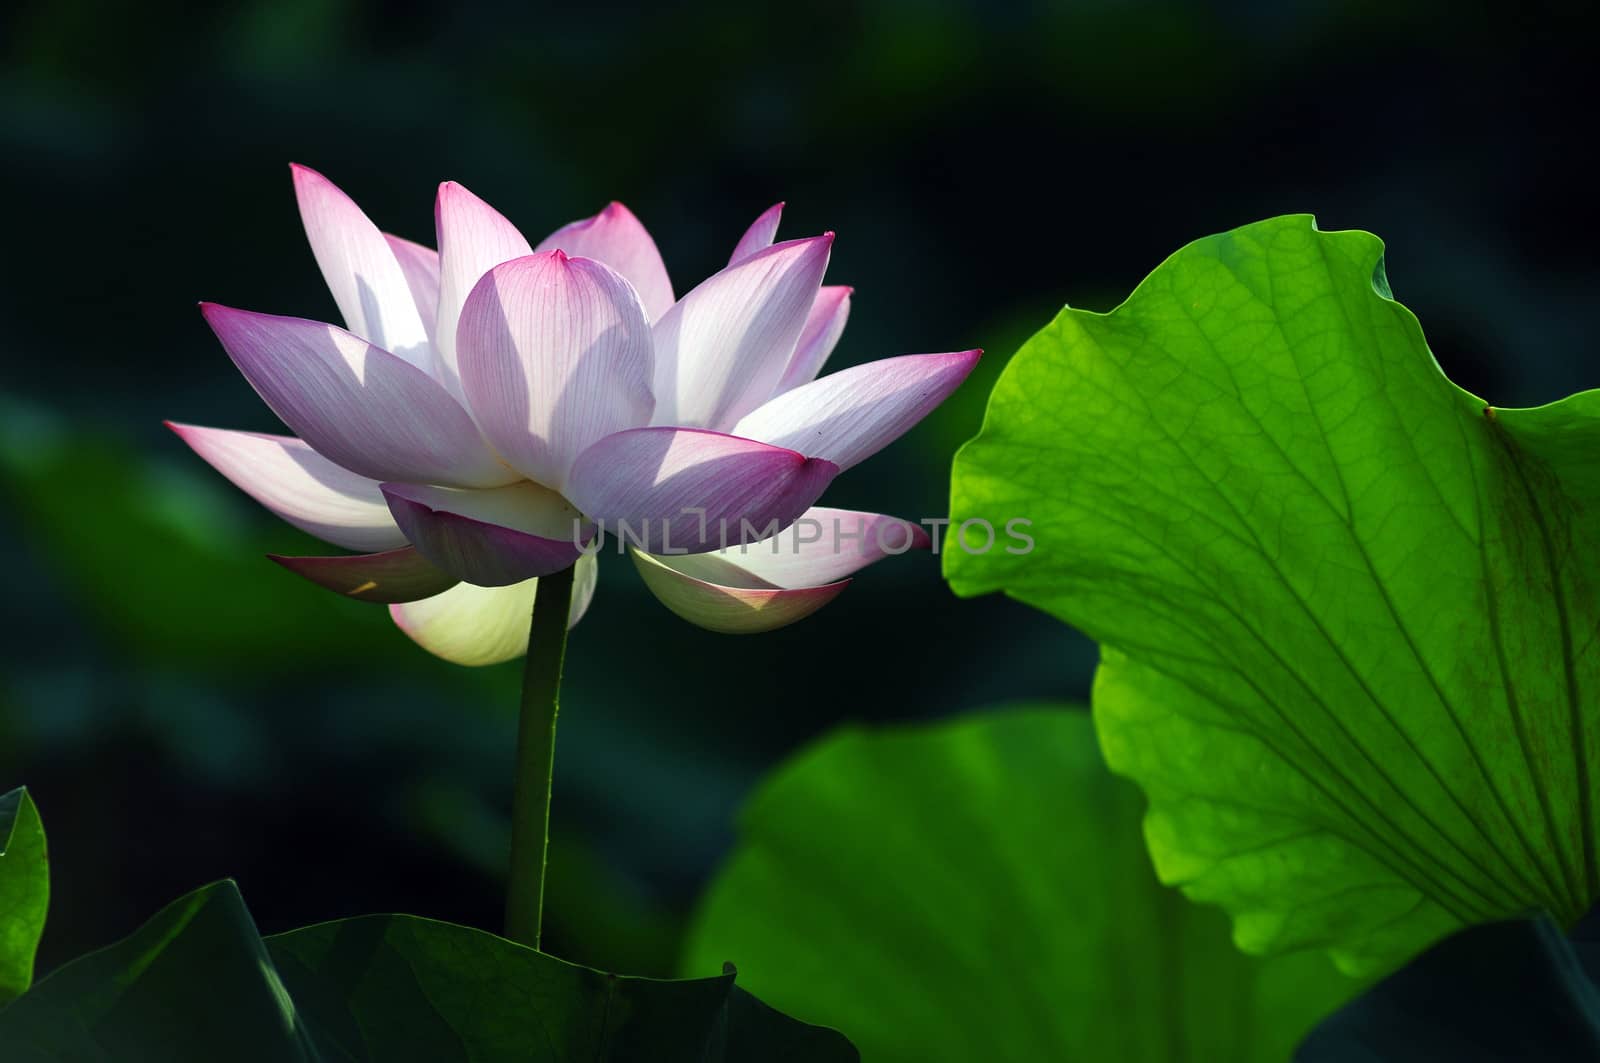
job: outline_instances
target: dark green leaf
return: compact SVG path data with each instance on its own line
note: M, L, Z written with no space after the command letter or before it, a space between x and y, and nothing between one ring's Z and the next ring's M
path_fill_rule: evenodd
M1491 410L1443 376L1410 312L1390 298L1378 239L1362 232L1323 233L1304 215L1271 220L1194 243L1172 256L1110 315L1067 310L1020 351L996 387L983 431L956 458L953 520L1029 518L1037 547L1029 554L945 552L946 573L960 594L1003 590L1080 628L1103 644L1093 706L1108 763L1141 783L1152 802L1145 832L1161 878L1233 912L1237 940L1251 952L1326 945L1352 971L1390 967L1456 927L1543 909L1570 923L1600 896L1594 807L1600 730L1600 391L1532 410Z
M789 1013L842 1029L877 1063L970 1063L987 1060L1116 1063L1192 1060L1282 1063L1304 1031L1358 988L1316 953L1258 961L1233 948L1223 914L1191 905L1155 880L1139 834L1139 791L1104 770L1087 714L1063 707L988 713L941 725L837 733L783 766L761 788L744 811L740 845L710 890L691 936L685 971L702 974L731 959L761 996Z
M126 940L73 961L43 979L0 1014L0 1043L6 1063L182 1063L226 1060L230 1063L292 1063L322 1059L284 992L243 901L231 881L210 885L169 905Z
M45 924L49 897L48 857L44 830L37 810L25 787L0 796L0 1008L27 989L32 980L36 950Z
M483 932L409 916L372 916L316 926L267 939L271 954L305 1021L320 1032L332 1058L381 1061L417 1058L431 1061L572 1060L733 1061L747 1059L843 1062L858 1058L848 1042L832 1031L806 1027L761 1005L735 986L733 975L678 981L624 977L570 964ZM731 1051L742 1043L752 1054Z
M1586 1063L1600 1058L1600 994L1572 945L1548 918L1494 923L1463 930L1438 943L1318 1026L1295 1054L1297 1063L1411 1063L1418 1060L1447 1060L1451 1063L1499 1063L1510 1060L1550 1063Z
M171 905L129 939L62 967L0 1013L0 1058L7 1063L254 1063L451 1063L549 1063L631 1061L722 1063L754 1059L815 1063L847 1063L859 1057L839 1033L803 1025L764 1007L735 985L733 974L682 982L620 977L566 963L481 931L408 916L375 916L324 924L262 941L233 883L211 885Z

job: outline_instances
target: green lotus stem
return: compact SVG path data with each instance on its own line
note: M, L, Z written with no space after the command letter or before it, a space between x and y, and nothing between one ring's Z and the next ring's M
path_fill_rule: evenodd
M525 659L519 721L513 801L511 845L505 921L505 937L536 949L540 944L550 805L560 688L575 567L539 578L533 607L528 648Z

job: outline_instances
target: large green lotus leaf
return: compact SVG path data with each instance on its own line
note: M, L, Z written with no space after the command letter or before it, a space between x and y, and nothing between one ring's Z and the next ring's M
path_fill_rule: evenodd
M407 916L373 916L322 925L262 940L232 882L205 887L163 910L129 939L69 963L0 1012L0 1057L8 1063L161 1063L224 1060L234 1063L554 1063L647 1060L704 1063L751 1059L816 1063L846 1063L859 1057L840 1034L796 1022L767 1008L733 985L732 974L681 983L622 977L575 966L478 930Z
M788 1013L842 1029L873 1063L1035 1063L1042 1060L1112 1063L1201 1060L1283 1063L1304 1031L1358 988L1317 952L1261 960L1234 949L1223 913L1191 904L1156 880L1139 833L1142 797L1102 765L1088 714L1059 706L996 711L936 725L838 732L798 756L767 779L743 812L740 844L704 900L686 950L685 972L704 974L731 960L754 991Z
M1021 350L996 386L982 432L958 454L953 477L953 520L1031 520L1035 547L1027 553L946 551L945 573L961 595L1003 590L1088 632L1104 649L1092 700L1109 765L1137 780L1151 798L1146 837L1162 879L1234 913L1236 940L1251 952L1326 945L1349 971L1389 967L1455 927L1542 908L1569 924L1600 895L1595 853L1594 771L1600 738L1600 391L1532 410L1492 409L1445 378L1411 313L1389 295L1379 239L1362 232L1320 232L1308 216L1267 221L1191 244L1170 258L1110 315L1065 310Z
M27 989L32 980L36 950L45 924L49 895L48 858L44 831L38 812L26 789L16 789L0 797L0 1008Z
M758 1059L782 1063L849 1063L860 1059L854 1048L835 1031L799 1023L767 1007L734 984L734 973L677 981L619 976L568 963L481 931L411 916L383 915L324 924L267 939L269 949L304 1021L318 1030L331 1058L370 1061L500 1061L565 1063L572 1060L732 1063Z

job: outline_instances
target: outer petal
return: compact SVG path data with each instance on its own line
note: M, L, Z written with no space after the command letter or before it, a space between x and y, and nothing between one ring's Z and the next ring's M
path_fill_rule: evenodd
M443 376L451 389L459 392L456 345L458 322L465 299L483 275L501 263L530 254L532 249L525 238L506 218L458 183L446 182L440 185L436 201L435 215L440 261L440 288L435 331Z
M828 603L849 585L849 580L803 589L744 588L717 584L690 576L665 563L668 559L632 551L637 569L652 593L675 614L703 628L726 634L750 634L774 630L804 618Z
M540 242L535 251L563 250L568 256L590 258L604 263L628 281L635 289L650 319L656 321L673 305L674 298L670 279L655 243L640 221L623 204L612 202L598 214L562 227Z
M478 283L465 303L458 329L458 355L463 391L484 433L510 464L533 480L562 490L573 461L584 449L613 432L648 423L653 408L651 334L644 310L630 284L606 265L557 250L524 257L495 267Z
M380 603L410 602L437 595L456 585L459 581L423 558L413 547L404 547L380 553L339 556L300 556L268 555L271 560L315 583L349 597Z
M982 351L972 350L946 354L912 355L889 358L845 369L776 397L743 418L733 428L734 433L830 460L842 471L872 455L911 428L950 394L970 373Z
M883 558L930 547L932 541L926 531L914 523L882 514L814 506L778 535L754 543L701 554L656 558L668 567L706 582L741 588L778 588L791 590L815 587L840 580Z
M697 552L755 540L791 524L820 495L837 471L831 463L807 458L795 452L728 435L697 429L644 428L615 433L586 450L574 464L568 495L583 512L616 535L651 553Z
M422 647L448 661L469 666L496 664L525 654L538 580L530 580L510 586L489 588L463 583L440 595L417 602L391 605L390 612L397 626ZM595 556L586 556L578 562L568 626L575 626L588 608L596 586L597 564Z
M823 286L817 295L794 351L776 389L777 395L814 380L841 337L848 317L853 288L846 286Z
M290 167L304 226L316 260L350 332L430 373L436 364L432 347L405 274L388 240L346 194L317 172L296 164Z
M832 234L821 237L777 244L713 275L681 299L654 325L656 423L724 429L772 395L787 365L816 296L829 256Z
M381 487L397 523L420 553L456 578L483 586L506 586L573 565L592 533L586 522L557 493L524 481L491 490L459 491L414 484L386 483Z
M440 266L437 252L423 245L388 234L383 234L399 264L430 342L434 340L440 287Z
M729 260L729 265L733 265L770 246L774 241L785 203L779 202L759 215L741 238Z
M169 428L232 483L287 522L326 542L360 551L386 550L405 545L406 539L393 520L377 482L351 473L313 451L304 441L289 437L168 423Z
M467 486L491 486L517 479L486 447L470 417L444 389L421 370L343 330L318 322L239 311L214 304L202 304L202 311L236 365L272 410L317 452L347 469L371 479L419 481Z

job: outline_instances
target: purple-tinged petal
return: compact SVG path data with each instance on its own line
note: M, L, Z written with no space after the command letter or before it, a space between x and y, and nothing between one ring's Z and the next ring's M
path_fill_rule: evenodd
M642 428L615 433L586 450L572 468L568 497L589 517L617 536L652 553L698 552L760 539L790 524L816 500L837 472L831 462L810 460L793 451L707 430L672 428Z
M723 430L771 396L788 364L817 293L829 258L832 233L822 237L779 243L713 275L680 300L654 325L656 423Z
M893 357L848 368L779 395L743 418L734 426L733 433L832 461L842 472L877 452L911 428L949 395L968 375L982 353L978 349L963 352Z
M435 215L440 262L440 290L435 331L442 372L449 387L459 394L459 377L456 347L458 322L464 302L481 277L496 265L530 254L533 250L524 237L506 218L460 184L446 181L438 188Z
M514 659L526 653L532 609L539 582L535 579L504 587L480 587L465 582L433 598L390 606L390 613L397 626L424 649L450 662L468 666L490 665ZM591 555L578 560L569 615L569 628L576 625L587 610L597 583L597 559Z
M772 245L776 236L785 203L779 202L759 215L740 239L729 260L729 265L733 265Z
M846 286L822 286L813 304L794 351L775 390L777 395L814 380L841 337L848 318L853 288Z
M319 173L304 166L290 166L300 212L313 253L349 331L430 374L436 365L432 345L406 276L388 240L349 197Z
M234 362L265 402L301 439L332 462L369 479L414 481L478 487L505 484L519 478L493 456L466 411L441 385L416 367L342 329L319 322L240 311L215 304L201 304L204 315Z
M383 234L399 264L430 342L434 339L440 286L440 270L439 257L436 251L423 245L389 234Z
M413 548L408 546L379 553L339 556L291 556L268 554L269 558L291 571L319 585L351 598L385 604L411 602L441 594L460 582L424 558Z
M568 567L582 555L582 547L592 536L592 529L559 494L523 480L512 485L486 490L459 491L416 484L386 483L381 486L395 520L421 554L458 579L482 586L506 586Z
M393 520L377 482L354 474L323 457L302 441L291 437L211 428L168 422L168 427L223 476L283 520L326 542L358 551L383 551L405 545L406 539Z
M651 331L633 286L603 263L554 251L533 254L495 267L480 280L465 303L458 329L458 357L463 391L483 432L509 464L535 481L561 491L576 455L611 433L648 423L653 406Z
M662 557L632 550L633 559L649 589L673 612L691 622L714 631L738 634L768 631L803 618L829 602L847 586L851 574L884 557L932 545L927 532L912 523L877 513L812 507L784 531L759 542L706 553Z
M632 285L651 321L657 320L673 305L674 299L671 283L656 245L640 221L622 204L613 202L596 215L564 226L545 238L534 250L542 252L559 249L572 257L591 258L607 265Z
M876 513L813 506L779 534L757 542L706 553L657 559L684 574L713 583L735 587L795 589L814 587L838 581L885 557L930 548L932 539L923 528L907 520Z
M848 587L850 580L845 580L821 586L793 589L729 586L690 576L676 566L685 558L658 557L633 550L632 555L637 569L650 591L676 615L705 629L724 634L754 634L773 630L795 622L815 612Z

